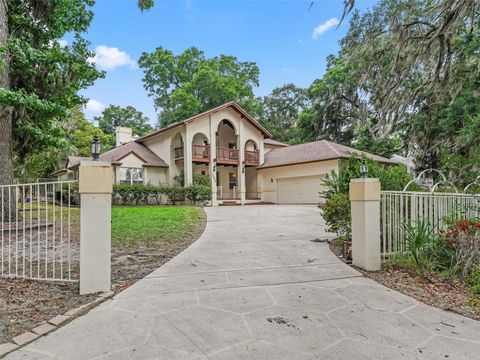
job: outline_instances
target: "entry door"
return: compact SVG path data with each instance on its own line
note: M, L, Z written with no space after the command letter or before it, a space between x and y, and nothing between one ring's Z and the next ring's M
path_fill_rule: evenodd
M326 187L322 185L322 180L323 176L319 175L314 176L299 177L280 179L277 180L277 202L280 203L290 204L299 203L308 203L315 204L321 202L322 200L319 193L326 190Z

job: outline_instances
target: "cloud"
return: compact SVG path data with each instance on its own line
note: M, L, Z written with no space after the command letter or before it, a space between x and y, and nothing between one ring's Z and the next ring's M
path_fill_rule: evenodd
M312 39L316 39L331 28L339 24L339 22L337 18L332 18L317 26L314 30L312 34Z
M60 46L64 47L68 45L68 41L64 39L60 39L59 41L58 39L58 44L59 42Z
M127 52L121 51L115 47L110 47L106 45L97 45L95 51L96 55L92 58L87 59L89 62L94 63L100 68L106 70L111 70L121 66L128 66L132 69L137 68L137 64L135 60L133 60Z
M297 68L293 66L294 67L284 67L280 70L283 72L294 72L298 69Z
M98 113L105 109L105 105L99 101L93 99L89 99L85 106L85 110Z

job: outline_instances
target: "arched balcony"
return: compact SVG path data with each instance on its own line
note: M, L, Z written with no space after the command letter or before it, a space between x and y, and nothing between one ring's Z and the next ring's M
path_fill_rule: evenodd
M259 164L259 153L258 146L254 140L248 140L245 144L245 165L248 166L258 166Z
M209 163L210 159L210 147L209 142L207 136L201 133L198 133L194 135L192 143L192 163Z

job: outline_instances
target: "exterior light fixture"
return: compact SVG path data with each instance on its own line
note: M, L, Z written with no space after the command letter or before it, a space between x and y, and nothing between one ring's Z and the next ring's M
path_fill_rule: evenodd
M360 166L360 171L362 179L363 178L367 178L368 176L368 164L363 160Z
M245 173L246 168L245 165L245 161L243 161L242 164L242 173Z
M93 139L93 141L91 145L91 149L92 159L95 161L99 161L99 158L101 150L101 146L98 135L95 135Z

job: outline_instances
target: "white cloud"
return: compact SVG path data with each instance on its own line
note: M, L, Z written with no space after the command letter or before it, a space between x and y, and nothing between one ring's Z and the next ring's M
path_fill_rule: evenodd
M85 110L98 113L105 109L105 105L99 101L93 99L89 99L85 106Z
M68 41L64 39L62 39L58 40L58 41L60 45L60 46L64 47L68 45Z
M314 30L312 34L312 38L315 40L316 39L321 35L333 27L339 24L339 22L337 18L332 18L317 26Z
M107 70L111 70L117 67L122 66L130 66L130 68L135 69L137 66L136 61L132 59L128 53L121 51L115 47L111 47L104 45L97 45L95 51L96 55L92 58L89 58L89 62L94 63L100 68Z

